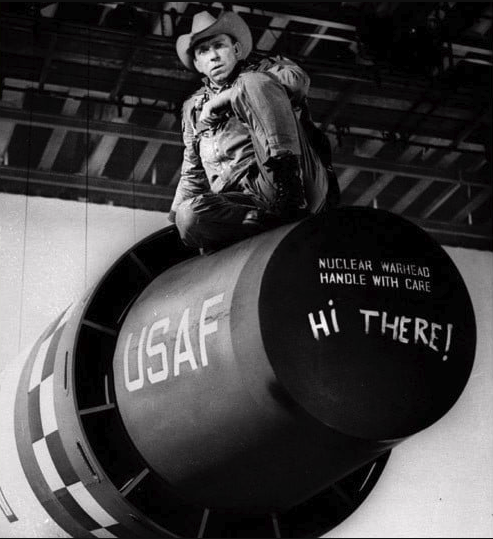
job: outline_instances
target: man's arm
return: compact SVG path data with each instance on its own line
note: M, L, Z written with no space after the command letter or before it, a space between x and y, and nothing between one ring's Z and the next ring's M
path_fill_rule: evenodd
M192 113L195 102L195 98L191 98L184 103L182 115L182 125L183 139L185 146L180 180L177 187L169 215L169 220L174 223L177 209L180 204L186 200L209 191L209 184L200 157L192 123Z
M254 71L270 73L284 86L294 108L301 106L303 100L307 97L310 85L310 79L307 73L300 67L289 59L281 56L266 58L260 61L255 68ZM199 120L207 125L214 125L220 116L220 110L229 105L232 93L232 89L228 89L221 92L204 104Z

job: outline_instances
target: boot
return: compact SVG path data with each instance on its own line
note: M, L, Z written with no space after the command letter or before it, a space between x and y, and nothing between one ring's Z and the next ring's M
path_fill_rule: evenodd
M276 215L272 213L262 209L254 209L248 211L245 216L242 222L244 226L250 227L258 233L274 228L283 224L282 220Z
M294 220L300 219L308 215L307 204L304 191L303 182L301 178L300 169L299 157L291 154L287 154L282 156L271 158L265 163L267 170L271 171L273 176L273 181L277 190L275 199L272 205L272 211L277 215L283 219Z

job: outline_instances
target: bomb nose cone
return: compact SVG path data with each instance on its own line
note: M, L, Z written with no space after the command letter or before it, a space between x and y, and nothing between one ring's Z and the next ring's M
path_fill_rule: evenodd
M433 239L410 223L385 212L370 212L355 208L342 214L333 213L326 218L324 227L318 220L307 221L295 229L278 247L270 259L263 276L259 304L259 322L266 352L278 379L294 400L321 422L341 432L366 439L388 439L403 438L426 428L446 413L462 392L472 367L475 347L475 328L474 315L467 290L460 275L449 257Z
M389 444L424 429L445 414L461 394L473 364L475 341L474 315L465 285L447 254L429 236L410 223L389 213L362 208L344 208L266 233L209 256L187 261L163 273L138 298L122 326L114 358L115 387L119 411L132 441L150 467L187 498L209 507L246 508L276 508L293 506L389 448Z

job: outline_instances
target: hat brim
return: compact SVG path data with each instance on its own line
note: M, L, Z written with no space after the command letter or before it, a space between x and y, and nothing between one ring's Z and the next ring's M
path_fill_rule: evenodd
M177 54L184 65L190 70L195 71L195 67L193 61L193 48L198 42L210 37L220 34L228 34L241 44L241 54L239 59L245 59L250 53L253 47L252 36L249 27L240 16L232 12L225 12L212 25L200 32L193 34L192 33L179 36L176 45Z

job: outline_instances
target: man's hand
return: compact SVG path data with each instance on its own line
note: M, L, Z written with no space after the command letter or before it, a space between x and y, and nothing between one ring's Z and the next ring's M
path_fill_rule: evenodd
M212 126L221 120L226 108L229 106L231 97L232 90L230 88L229 90L225 90L208 101L203 105L199 120L199 121L208 126Z

